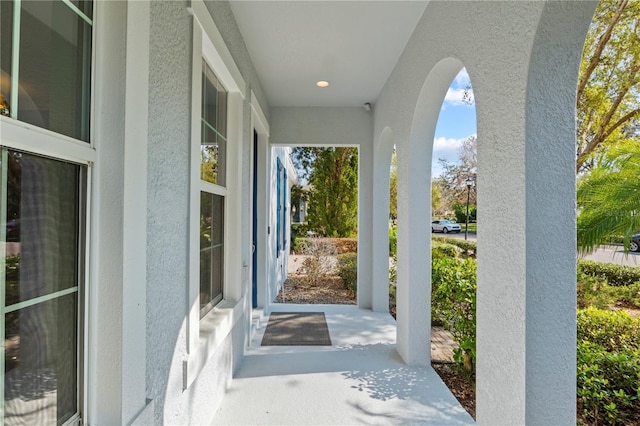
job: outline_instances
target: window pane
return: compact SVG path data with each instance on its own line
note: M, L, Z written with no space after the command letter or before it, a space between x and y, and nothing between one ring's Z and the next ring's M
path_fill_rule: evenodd
M201 192L200 238L200 297L201 317L205 315L212 306L222 299L223 286L224 246L224 197L206 192Z
M93 1L89 0L71 0L71 4L72 3L90 19L92 19L92 9Z
M6 246L7 262L16 267L10 271L11 280L8 280L5 296L7 306L73 287L78 285L79 273L80 185L80 174L84 171L80 166L9 150L8 154L7 223L7 239Z
M78 410L78 363L77 332L78 326L77 293L67 295L40 303L6 314L5 345L4 415L5 425L21 424L46 425L60 424L72 417Z
M77 139L88 141L89 129L89 98L91 50L91 27L62 2L36 1L23 1L21 13L20 42L20 86L18 104L18 119Z
M205 124L203 124L202 129L201 160L201 179L208 182L222 186L226 186L226 142L222 138L216 138L216 133ZM219 142L213 142L217 139Z
M203 60L202 116L201 163L201 179L221 186L226 186L226 128L227 106L227 93L214 74L210 67Z
M203 113L202 118L212 127L217 130L217 121L218 95L218 88L217 90L218 83L217 79L208 65L204 62L204 75L205 77L203 81Z
M10 82L11 71L13 18L13 2L9 1L1 1L0 4L0 115L10 116L11 88L11 80Z

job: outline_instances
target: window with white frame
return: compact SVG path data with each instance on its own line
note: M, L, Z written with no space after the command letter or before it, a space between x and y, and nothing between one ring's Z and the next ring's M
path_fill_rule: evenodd
M224 280L224 237L226 182L227 108L227 92L220 82L207 62L203 60L202 77L201 146L200 181L200 318L204 316L223 298Z
M4 130L0 134L0 326L5 349L0 353L4 365L0 404L0 424L62 424L80 421L83 403L83 385L86 218L87 211L89 164L96 158L89 142L93 7L92 1L57 0L44 2L24 1L0 1L0 124Z

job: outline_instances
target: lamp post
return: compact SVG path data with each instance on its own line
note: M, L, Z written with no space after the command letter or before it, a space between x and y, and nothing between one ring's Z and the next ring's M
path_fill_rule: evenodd
M466 182L467 190L467 195L466 214L465 235L465 240L467 240L468 236L469 211L470 191L470 189L473 184L473 179L470 177L468 177L465 182Z

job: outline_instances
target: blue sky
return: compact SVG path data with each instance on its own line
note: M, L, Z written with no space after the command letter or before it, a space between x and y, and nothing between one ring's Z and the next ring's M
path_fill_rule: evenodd
M438 159L443 158L450 162L457 162L459 148L461 144L461 141L472 135L476 135L476 120L475 105L470 105L462 101L462 97L465 89L470 81L469 76L464 68L454 79L445 97L440 113L435 132L433 155L432 173L434 177L439 176L442 171L438 164Z

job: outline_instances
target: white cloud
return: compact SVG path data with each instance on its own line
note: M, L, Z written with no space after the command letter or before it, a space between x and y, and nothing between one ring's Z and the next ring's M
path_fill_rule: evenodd
M436 177L440 175L443 171L438 162L439 159L444 159L449 163L454 163L458 162L459 150L462 145L462 142L468 138L468 137L457 139L453 138L439 137L434 139L434 142L432 158L432 176Z
M470 85L471 81L469 76L466 70L466 68L463 68L456 76L452 85L458 88L464 88Z
M453 88L449 87L445 96L444 103L454 106L467 105L463 100L463 96L465 91L464 88Z
M463 68L454 79L445 96L443 104L443 108L447 105L456 106L460 106L464 105L468 106L473 105L474 101L473 90L471 87L471 83L470 78L465 68ZM469 88L467 95L470 99L464 100L464 95L468 86Z
M438 159L443 158L449 162L456 162L458 157L458 151L462 144L462 141L467 138L456 139L454 138L439 137L434 139L433 153L432 157L435 163Z

